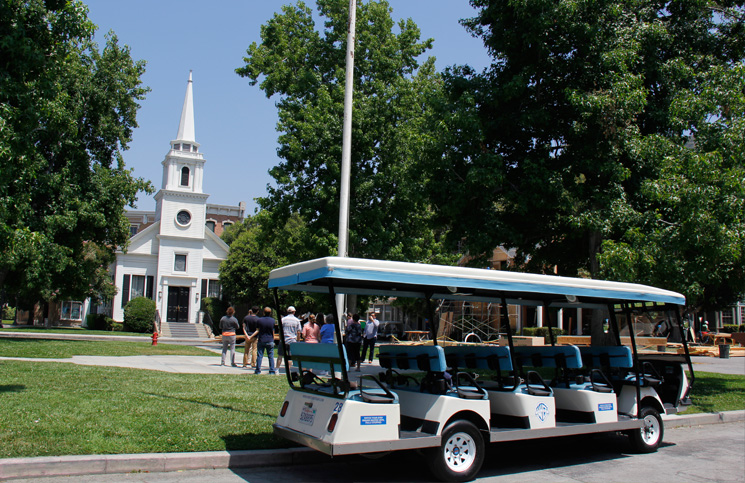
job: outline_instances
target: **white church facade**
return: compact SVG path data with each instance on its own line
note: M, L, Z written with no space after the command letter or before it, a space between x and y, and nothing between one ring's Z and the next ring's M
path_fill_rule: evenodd
M226 226L242 221L245 214L245 205L242 201L238 206L212 205L207 203L209 195L204 192L205 159L195 136L192 78L190 73L176 139L171 141L169 150L162 162L163 172L161 189L155 194L156 211L128 211L132 236L126 250L118 250L112 272L118 292L112 302L111 315L115 321L124 321L124 308L129 300L142 295L155 300L161 320L167 322L198 323L201 298L219 296L218 267L227 257L229 247L218 237Z

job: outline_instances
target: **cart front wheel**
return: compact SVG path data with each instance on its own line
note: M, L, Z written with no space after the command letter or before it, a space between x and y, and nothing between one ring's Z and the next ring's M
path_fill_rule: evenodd
M641 414L644 424L642 428L631 431L629 435L632 446L638 453L649 453L656 452L663 439L664 429L662 418L657 410L648 406L642 408Z
M455 481L460 482L472 480L481 468L484 458L485 444L481 433L473 423L464 420L460 420L452 423L446 427L442 434L441 446L432 448L426 456L433 475L441 481Z

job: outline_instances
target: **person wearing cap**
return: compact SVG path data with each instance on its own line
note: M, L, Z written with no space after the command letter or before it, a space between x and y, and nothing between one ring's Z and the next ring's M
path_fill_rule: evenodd
M297 342L297 339L301 331L301 324L299 319L295 315L296 310L294 306L289 306L287 309L287 315L281 319L282 328L284 335L284 346L281 342L278 351L277 368L281 367L282 362L286 347L288 358L290 355L290 344ZM288 367L292 366L291 360Z

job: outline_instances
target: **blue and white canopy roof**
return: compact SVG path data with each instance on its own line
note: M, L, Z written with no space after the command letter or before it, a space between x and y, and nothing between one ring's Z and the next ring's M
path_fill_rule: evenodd
M526 305L549 303L555 306L593 304L615 302L643 302L685 304L685 297L679 293L639 284L473 268L351 258L327 257L282 267L271 271L268 288L324 293L329 293L331 285L336 293L383 296L422 297L443 299L493 302L505 297L511 303Z

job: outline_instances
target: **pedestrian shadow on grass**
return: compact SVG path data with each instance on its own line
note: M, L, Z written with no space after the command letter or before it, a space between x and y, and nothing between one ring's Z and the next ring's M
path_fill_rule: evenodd
M0 385L0 393L9 392L20 392L26 389L26 386L22 385Z
M231 411L268 417L272 419L272 420L276 418L276 414L261 413L256 411L236 408L232 406L222 405L206 401L202 401L174 396L154 393L142 393L147 395L162 398L171 399L184 402L208 406L218 409L225 409Z

